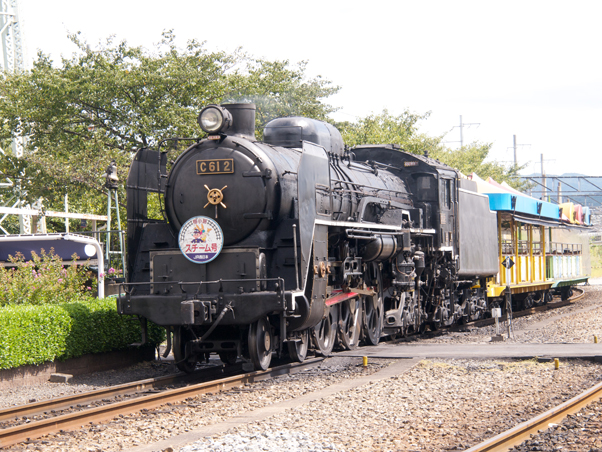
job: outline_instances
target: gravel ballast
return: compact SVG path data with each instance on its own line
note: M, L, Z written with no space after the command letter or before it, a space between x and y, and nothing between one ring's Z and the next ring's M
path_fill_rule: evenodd
M600 366L589 362L577 361L565 363L556 371L552 363L496 361L452 360L423 361L407 373L343 393L303 406L259 424L245 425L223 435L202 440L181 449L181 452L242 450L281 452L295 450L303 451L322 450L353 451L429 451L463 450L537 415L565 401L597 383L600 377ZM294 450L288 446L298 438L308 442ZM266 448L265 438L275 438Z
M567 416L560 424L552 424L549 429L532 436L531 439L512 449L513 452L544 451L598 452L602 452L602 403L597 401L584 408L576 414Z

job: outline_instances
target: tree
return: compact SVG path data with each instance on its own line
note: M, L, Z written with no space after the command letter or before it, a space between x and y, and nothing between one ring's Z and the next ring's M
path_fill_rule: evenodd
M524 184L518 177L518 172L523 168L519 166L507 166L492 160L488 160L491 144L473 143L456 150L446 147L442 142L444 136L430 136L419 132L419 122L428 119L430 112L421 115L411 112L407 109L401 114L396 116L392 115L386 109L380 114L373 114L354 122L345 122L338 125L342 133L345 143L350 146L365 144L398 144L404 151L422 155L426 152L428 156L459 170L466 175L476 172L482 178L493 177L498 183L505 182L518 189L522 189Z
M106 201L103 188L105 167L114 159L123 180L133 155L132 149L143 147L157 147L162 140L174 137L198 137L203 135L195 120L200 110L206 104L233 101L255 101L258 105L258 124L262 125L274 117L284 114L298 114L325 119L327 114L335 109L322 101L339 89L320 77L307 79L305 62L295 66L286 61L269 61L252 58L238 50L231 54L209 51L198 41L189 41L185 49L177 48L173 33L165 32L161 41L152 52L140 47L131 47L124 41L115 44L111 38L97 49L92 49L76 35L69 36L79 49L71 58L63 58L57 67L43 52L38 55L31 72L4 75L0 82L0 147L6 150L15 131L27 139L24 157L18 160L9 155L0 161L0 170L9 177L23 179L30 202L44 195L50 208L61 209L64 195L67 191L74 210L104 213Z
M441 137L432 137L419 133L418 128L419 122L426 119L430 116L430 112L421 115L411 112L407 109L401 114L396 116L391 115L386 108L382 113L377 115L373 114L359 119L355 123L347 122L338 124L346 144L350 146L365 144L399 144L405 151L418 154L422 154L426 151L430 153L440 148Z
M484 179L491 177L498 183L505 182L518 190L526 189L526 183L519 178L519 172L526 166L510 165L505 165L497 161L487 160L492 146L490 143L473 143L456 150L445 148L440 148L433 156L448 165L458 169L465 175L469 175L474 172Z
M271 61L246 59L246 65L240 70L236 71L228 77L230 88L224 96L224 100L230 102L251 102L256 104L257 130L259 136L262 132L262 128L271 120L278 117L298 115L326 121L329 121L328 114L335 111L333 107L323 103L322 99L338 92L339 87L331 85L331 82L319 76L315 78L307 80L305 74L307 62L303 61L298 63L297 67L291 67L289 61Z

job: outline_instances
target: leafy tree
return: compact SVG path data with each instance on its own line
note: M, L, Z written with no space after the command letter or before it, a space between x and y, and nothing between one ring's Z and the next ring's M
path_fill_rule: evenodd
M524 185L517 176L522 167L518 166L507 166L495 161L488 160L491 144L473 143L456 150L446 147L442 142L443 136L430 136L419 132L419 122L428 119L430 112L421 115L413 113L406 109L402 114L396 116L391 114L386 109L380 114L374 114L359 119L356 123L346 122L338 124L346 144L352 146L363 144L397 144L405 151L416 154L423 154L427 152L429 156L459 170L466 175L476 172L482 178L493 177L498 183L505 182L520 190Z
M262 131L263 126L272 119L279 117L297 115L328 121L327 115L336 110L331 106L323 103L321 100L335 93L340 89L318 75L315 79L306 80L305 74L307 62L303 61L298 63L297 67L290 67L289 61L272 61L247 59L244 67L236 71L228 77L230 87L223 99L228 102L254 102L257 107L257 128L258 136Z
M372 114L359 119L355 123L347 122L338 124L345 142L349 147L364 144L397 144L406 151L417 154L431 153L439 149L442 137L431 137L418 131L419 122L426 119L430 116L430 112L421 115L410 112L407 108L401 115L392 116L386 108L380 115Z
M456 150L446 148L442 148L434 153L434 157L450 166L458 169L467 176L474 172L484 179L491 177L498 183L505 182L518 190L523 190L527 188L527 184L519 178L519 172L525 166L513 165L505 165L496 161L488 160L490 150L492 145L489 143L473 143Z
M47 208L62 210L64 195L68 191L72 210L104 214L106 199L103 188L105 168L114 158L123 181L135 149L145 146L156 147L164 139L175 137L198 137L203 134L195 121L200 110L206 104L233 101L255 101L258 105L257 124L262 125L274 117L286 114L296 114L325 119L327 114L335 109L322 101L339 89L320 77L307 79L305 62L293 67L288 61L269 61L251 58L239 50L231 54L207 51L203 44L193 40L183 49L176 47L174 33L165 32L160 43L151 51L141 47L131 47L124 41L115 44L111 38L99 48L92 49L76 35L69 36L79 49L75 54L55 65L47 55L39 52L32 71L15 74L4 74L0 81L0 147L7 149L14 131L27 138L24 158L17 160L10 154L0 159L0 170L7 176L20 180L27 189L30 203L42 196L48 200Z

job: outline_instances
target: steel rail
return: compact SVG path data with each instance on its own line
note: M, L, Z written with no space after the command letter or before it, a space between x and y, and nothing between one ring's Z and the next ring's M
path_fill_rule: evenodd
M10 421L19 417L28 416L44 415L50 412L73 408L79 405L97 402L108 398L126 395L131 395L170 385L188 383L198 383L208 381L208 379L222 378L239 374L243 372L243 364L226 366L218 366L202 369L190 374L181 373L135 381L109 387L52 399L0 409L0 422Z
M534 434L541 430L546 430L550 427L549 424L558 424L568 415L576 413L586 406L602 397L602 382L583 393L540 415L530 420L520 424L498 435L468 449L464 452L498 452L507 451L511 448L520 444Z
M74 430L92 422L97 423L111 419L119 415L130 414L145 409L152 409L167 403L178 402L190 397L211 392L221 391L260 381L277 376L294 373L302 369L319 365L325 358L315 358L299 363L289 364L262 371L258 371L201 383L162 392L144 395L134 399L105 405L50 418L0 430L0 448L6 447L62 430Z
M242 367L235 366L223 367L204 369L191 374L177 374L135 381L105 388L42 401L33 403L0 409L0 422L9 421L18 417L41 415L49 412L72 408L77 405L87 404L107 398L138 393L167 385L191 382L207 381L208 378L213 378L229 376L242 371Z

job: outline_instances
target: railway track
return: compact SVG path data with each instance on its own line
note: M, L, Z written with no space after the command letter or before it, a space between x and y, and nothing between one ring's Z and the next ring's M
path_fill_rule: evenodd
M104 389L16 407L12 407L0 410L0 448L20 443L62 430L75 430L88 423L98 423L118 416L156 407L171 402L177 402L196 395L228 389L301 370L322 363L322 358L308 359L300 364L289 364L273 368L263 372L253 372L240 375L231 375L236 372L242 372L242 366L219 367L204 370L202 374L196 373L188 375L181 374L139 381ZM585 291L577 288L580 293L569 300L554 303L515 313L514 318L565 306L582 297ZM470 323L471 325L484 326L493 323L493 318ZM188 383L188 386L158 392L159 388ZM2 424L16 423L19 418L22 424L1 428ZM35 416L48 416L44 420L30 419ZM505 450L503 449L481 449L485 450ZM122 397L122 400L111 400ZM199 379L205 380L199 384Z
M204 369L193 374L176 374L155 378L140 380L96 390L64 397L51 399L19 406L0 409L0 426L5 423L18 418L27 418L35 416L46 416L59 415L61 411L85 408L88 405L100 402L104 399L109 399L137 395L142 395L146 392L152 391L162 387L184 384L194 381L199 382L231 375L241 371L240 366L222 367Z
M193 396L237 387L281 375L290 374L320 364L324 358L313 358L300 363L288 364L272 368L262 372L252 372L189 385L160 392L153 391L156 387L185 382L193 378L195 374L185 376L179 375L146 380L48 401L0 410L0 421L6 422L11 419L26 418L25 423L0 430L0 448L9 446L63 430L72 430L77 429L88 423L98 423L115 417L146 409L151 409L169 403L177 402ZM138 397L111 403L110 399L128 394L140 394ZM50 413L50 417L40 420L27 422L28 416ZM65 414L53 415L58 411L67 409L76 410ZM103 401L102 405L93 407L83 405Z
M600 383L579 395L544 413L536 417L483 442L465 451L468 452L498 452L507 451L511 448L520 444L541 430L546 430L551 426L548 424L558 424L567 416L578 412L591 403L602 398L602 383Z

